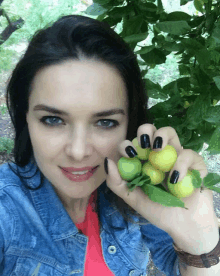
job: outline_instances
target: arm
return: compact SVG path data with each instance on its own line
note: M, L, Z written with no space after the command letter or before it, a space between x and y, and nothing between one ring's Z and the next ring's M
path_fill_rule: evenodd
M203 254L209 254L217 245L217 250L211 255L216 256L219 261L219 256L218 258L219 252L219 229L214 229L214 230L207 233L205 230L203 237L198 239L193 242L191 240L188 244L186 241L181 241L181 239L178 239L174 238L174 242L177 247L177 251L182 250L185 252L195 256L199 256ZM179 258L178 256L179 265L179 269L182 276L209 276L220 275L220 261L219 263L208 268L200 268L188 265L187 265L181 261L181 257ZM205 263L209 264L209 260L205 258L205 255L203 258L207 262ZM196 263L195 261L192 262Z

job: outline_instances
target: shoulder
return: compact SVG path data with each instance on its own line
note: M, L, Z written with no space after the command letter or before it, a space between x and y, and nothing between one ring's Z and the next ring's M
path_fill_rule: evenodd
M19 178L13 170L17 171L16 170L13 166L10 167L9 163L5 163L1 165L0 166L0 190L1 190L7 186L10 185L19 185L20 180ZM11 170L11 167L13 168Z

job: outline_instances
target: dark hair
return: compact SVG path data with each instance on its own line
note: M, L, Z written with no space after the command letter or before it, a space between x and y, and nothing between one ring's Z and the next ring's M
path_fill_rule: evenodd
M41 69L48 66L62 63L68 60L95 60L103 62L116 68L126 85L129 102L129 121L126 139L132 140L136 137L138 127L145 123L152 123L149 113L147 109L148 98L141 72L135 55L126 42L106 23L87 17L79 15L71 15L61 17L55 22L48 25L34 34L25 53L18 63L13 71L7 86L6 98L8 111L15 129L14 157L16 165L22 167L28 164L33 156L33 151L26 120L26 114L28 111L28 101L33 80L37 72ZM108 194L111 194L111 203L115 203L118 210L126 220L134 222L128 217L128 213L139 216L137 212L116 195L108 188ZM42 185L45 177L38 167L36 173L40 171L41 181L40 185L35 189L39 189ZM10 168L20 177L23 184L22 178L17 169L17 174L9 164ZM34 189L30 187L26 188Z

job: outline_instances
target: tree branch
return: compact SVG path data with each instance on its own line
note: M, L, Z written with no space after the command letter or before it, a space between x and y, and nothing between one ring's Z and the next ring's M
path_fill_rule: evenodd
M4 43L11 35L13 32L22 27L20 26L23 25L24 21L21 17L20 19L14 22L10 22L12 23L6 27L4 31L0 34L0 45Z

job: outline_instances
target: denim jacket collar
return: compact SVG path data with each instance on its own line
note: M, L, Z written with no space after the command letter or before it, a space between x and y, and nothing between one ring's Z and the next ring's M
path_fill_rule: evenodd
M54 240L64 239L72 235L74 235L78 232L78 228L76 227L55 191L50 181L46 178L45 178L41 189L37 190L29 190L34 204L46 228ZM40 171L36 171L36 164L32 161L27 165L23 168L19 167L19 172L22 176L29 177L34 176L31 178L24 179L25 184L33 188L39 187L40 183ZM100 212L101 220L105 218L106 219L117 211L114 207L111 206L109 202L104 199L105 195L104 192L107 186L105 181L98 187L98 191L100 206ZM56 214L56 216L53 215Z

